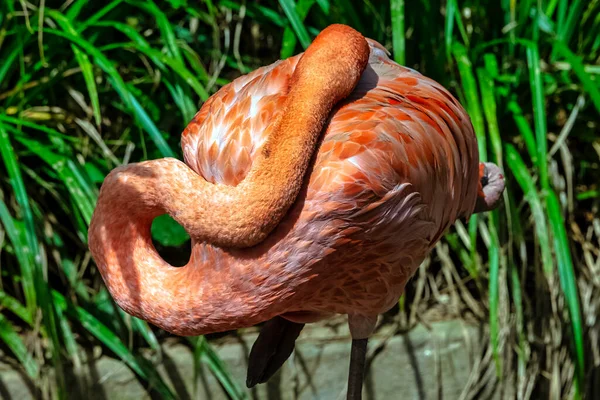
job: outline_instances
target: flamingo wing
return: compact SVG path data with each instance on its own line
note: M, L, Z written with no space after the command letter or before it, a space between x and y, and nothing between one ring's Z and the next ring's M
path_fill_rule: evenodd
M210 182L235 186L245 177L252 164L253 160L268 138L274 126L273 122L283 114L283 106L288 91L289 81L300 58L299 55L256 70L235 80L222 88L205 103L182 134L182 146L185 162L200 175Z
M422 218L435 223L436 227L430 239L433 243L457 218L471 214L476 201L478 180L478 155L476 139L468 116L462 107L441 85L411 69L399 66L375 48L370 63L354 93L334 113L320 148L309 187L324 197L338 199L334 208L346 207L357 211L374 207L404 184L410 185L410 192L417 192L425 208Z

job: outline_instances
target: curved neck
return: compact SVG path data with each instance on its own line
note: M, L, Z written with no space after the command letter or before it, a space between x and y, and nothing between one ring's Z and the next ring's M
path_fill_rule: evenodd
M285 110L264 146L262 151L255 160L245 179L236 187L216 185L203 181L197 185L201 195L197 196L197 203L193 210L182 210L178 208L166 208L165 211L172 215L196 240L206 242L222 247L244 248L253 246L263 241L281 220L295 200L301 188L305 174L316 147L316 143L333 107L352 92L368 62L370 48L362 35L349 27L341 25L332 25L321 33L302 56L290 80L290 89L284 106Z
M368 62L369 47L363 36L347 26L333 25L323 31L302 56L291 79L284 113L244 181L235 187L210 184L180 161L168 158L124 166L113 170L105 179L89 229L89 248L113 297L124 310L171 332L185 335L224 330L244 325L248 326L285 311L283 302L275 302L269 284L249 285L248 280L267 281L270 272L269 263L256 259L237 259L217 249L212 260L200 260L200 251L195 250L205 242L222 247L249 247L262 242L282 219L298 195L318 138L334 105L352 92ZM158 255L151 242L150 225L155 217L167 212L186 229L196 244L189 264L182 268L173 268ZM295 286L287 279L285 289L280 288L278 294Z
M256 324L285 311L287 303L274 300L270 279L273 271L263 265L268 263L259 255L242 259L204 243L194 242L190 260L186 266L178 268L172 266L162 259L152 244L150 229L153 219L169 208L181 207L193 209L197 199L198 186L203 180L184 164L174 159L162 159L118 168L107 176L103 185L89 231L89 248L108 289L119 306L127 312L170 332L181 335L197 335L212 332L223 331ZM288 286L278 291L293 291L294 283L290 281ZM247 284L253 278L266 283L262 285ZM280 261L270 260L272 264Z

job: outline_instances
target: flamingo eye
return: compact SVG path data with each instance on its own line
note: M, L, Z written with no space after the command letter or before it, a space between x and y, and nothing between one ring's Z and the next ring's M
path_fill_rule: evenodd
M487 173L481 177L481 183L483 187L487 186L489 182L489 177Z

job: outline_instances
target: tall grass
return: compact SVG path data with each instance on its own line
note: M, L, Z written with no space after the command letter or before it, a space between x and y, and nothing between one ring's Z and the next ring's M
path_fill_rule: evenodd
M45 397L66 398L66 374L76 374L82 363L81 346L100 345L109 354L124 361L161 398L174 398L174 392L152 366L160 360L162 332L122 313L110 299L86 247L87 230L102 178L114 167L129 162L166 156L180 156L179 134L203 102L223 84L255 68L301 51L322 28L333 22L348 23L393 51L394 59L424 73L452 90L469 112L478 138L481 157L503 165L509 186L501 210L456 224L408 288L403 310L410 313L410 321L437 302L440 291L455 294L459 305L449 316L471 314L487 323L493 364L479 363L464 396L493 381L516 382L515 397L583 397L599 367L597 310L600 286L600 219L596 216L600 198L600 142L597 136L600 105L600 1L455 1L267 0L255 3L230 0L194 2L184 0L30 1L4 0L0 5L0 186L1 249L0 338L5 350L14 356ZM229 375L206 339L189 341L199 361L206 362L231 398L243 398L247 395ZM162 217L153 224L153 235L162 248L185 245L188 238L179 226ZM152 348L152 359L142 357L141 348Z

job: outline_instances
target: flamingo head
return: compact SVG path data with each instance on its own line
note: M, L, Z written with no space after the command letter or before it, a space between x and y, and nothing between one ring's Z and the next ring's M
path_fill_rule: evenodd
M479 164L479 174L480 180L477 200L474 213L490 211L498 207L500 203L505 186L505 180L502 170L496 165L489 162Z

